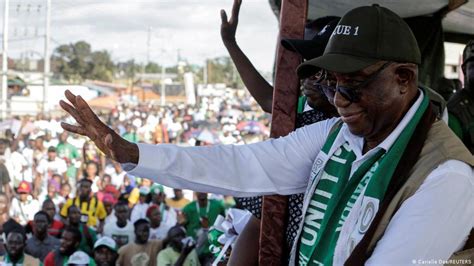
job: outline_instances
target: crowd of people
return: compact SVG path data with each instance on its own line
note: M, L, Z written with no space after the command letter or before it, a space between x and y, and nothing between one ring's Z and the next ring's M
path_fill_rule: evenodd
M45 265L79 264L75 261L86 261L92 265L158 265L174 265L177 261L185 265L208 264L213 258L206 240L207 229L212 226L218 215L225 215L227 209L235 205L233 197L168 188L153 182L145 176L132 176L123 171L121 165L105 157L92 142L80 136L66 132L59 125L58 121L71 119L66 117L55 118L39 115L35 117L16 117L18 126L0 131L0 227L7 249L0 245L5 261L25 261L37 260ZM159 107L142 104L118 103L117 108L108 112L102 112L100 117L129 141L154 144L169 143L185 146L202 146L222 143L229 144L243 144L264 138L268 133L268 116L258 109L249 97L235 97L237 90L228 90L224 97L202 97L199 107L172 105Z

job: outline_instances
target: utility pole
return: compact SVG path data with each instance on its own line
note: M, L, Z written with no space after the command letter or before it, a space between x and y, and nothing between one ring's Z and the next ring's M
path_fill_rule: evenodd
M166 103L166 98L165 100L166 94L165 79L166 69L163 62L161 69L161 89L160 102L161 106L164 106Z
M8 57L7 53L8 47L8 27L9 5L9 0L5 0L4 6L3 37L3 41L2 64L2 76L1 99L0 105L1 111L1 120L6 119L7 110L7 97L8 81L7 77L8 65Z
M49 85L50 65L50 56L49 51L50 41L50 37L51 31L50 33L51 11L51 0L46 0L47 4L46 5L46 22L45 26L46 30L45 38L44 53L44 64L43 87L43 100L42 111L44 114L47 110L47 105L48 89Z
M150 62L150 55L151 39L151 35L152 27L150 26L148 27L147 44L147 56L146 60L147 66Z
M206 57L205 62L203 69L203 82L206 86L208 83L208 60Z

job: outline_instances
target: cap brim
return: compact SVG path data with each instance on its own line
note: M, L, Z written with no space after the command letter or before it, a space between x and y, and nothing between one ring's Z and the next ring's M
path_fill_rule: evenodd
M341 73L351 73L356 72L365 68L381 60L378 59L368 58L359 57L350 55L340 54L326 54L321 56L305 62L300 65L297 69L298 77L303 78L313 75L317 70L321 68L330 71Z
M282 46L288 50L296 52L302 56L304 60L309 60L317 57L322 55L327 44L320 39L307 40L295 39L282 39L281 42Z

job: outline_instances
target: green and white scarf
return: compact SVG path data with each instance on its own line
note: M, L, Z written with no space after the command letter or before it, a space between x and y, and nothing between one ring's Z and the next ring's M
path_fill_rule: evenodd
M343 225L357 200L362 195L380 202L384 197L385 193L400 159L416 127L429 104L429 100L425 92L421 104L410 121L388 151L380 149L369 158L350 176L352 163L357 158L347 142L338 147L326 163L322 173L312 173L316 176L320 174L320 178L305 214L303 228L299 239L298 260L298 265L332 265L337 241ZM323 147L321 152L328 154L342 126L342 122L338 128L331 133ZM365 221L365 231L359 232L363 235L370 225L371 221Z

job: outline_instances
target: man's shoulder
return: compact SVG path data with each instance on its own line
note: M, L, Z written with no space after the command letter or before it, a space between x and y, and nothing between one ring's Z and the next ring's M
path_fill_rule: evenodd
M131 242L123 246L118 249L118 254L121 254L122 255L128 252L133 249L137 246L134 242Z

